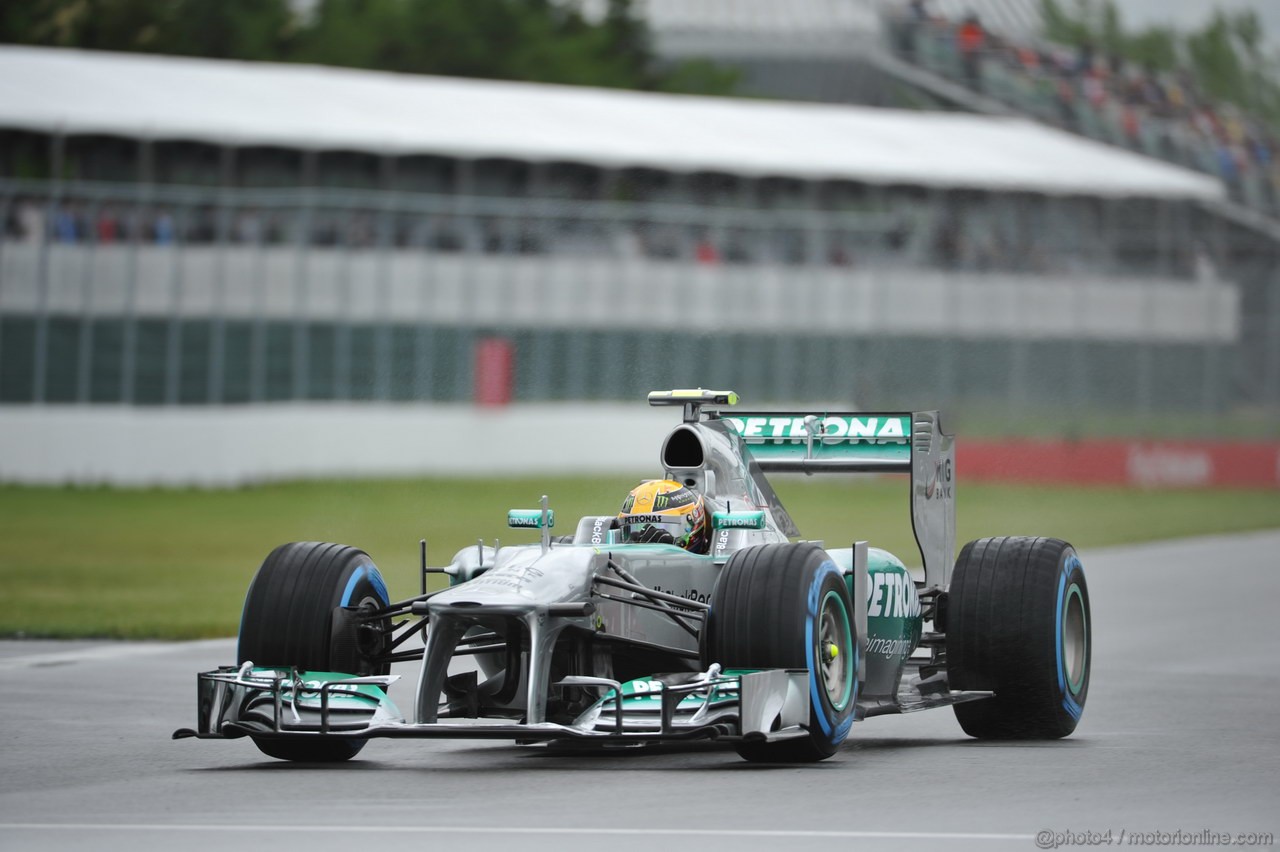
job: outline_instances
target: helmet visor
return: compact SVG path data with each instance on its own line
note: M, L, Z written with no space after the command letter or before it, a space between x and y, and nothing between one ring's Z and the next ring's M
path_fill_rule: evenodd
M690 532L688 518L684 515L660 514L632 514L620 516L623 541L634 541L640 538L649 527L655 527L671 535L676 544L683 546ZM650 532L645 539L654 534Z

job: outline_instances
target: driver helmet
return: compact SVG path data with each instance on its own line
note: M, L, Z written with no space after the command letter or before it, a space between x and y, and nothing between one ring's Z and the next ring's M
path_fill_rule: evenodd
M656 480L643 483L631 491L625 499L618 516L624 541L666 542L673 543L691 552L703 554L708 552L710 540L709 520L702 496L678 482L671 480Z

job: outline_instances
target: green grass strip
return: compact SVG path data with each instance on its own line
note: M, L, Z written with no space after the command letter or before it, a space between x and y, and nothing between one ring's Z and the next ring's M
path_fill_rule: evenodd
M439 566L480 537L512 544L536 541L536 533L505 528L507 509L536 507L541 494L548 494L559 521L555 534L571 534L580 515L614 513L635 479L605 477L483 480L442 479L292 483L230 490L136 490L0 487L0 635L179 639L235 635L247 583L265 555L277 544L298 539L349 543L368 551L384 573L394 597L407 597L418 590L417 540L426 537L430 564ZM959 543L992 534L1045 535L1067 539L1078 546L1087 566L1089 547L1280 526L1280 493L1252 491L1167 491L962 484L958 490ZM805 537L837 546L862 538L894 552L910 564L920 563L910 527L906 480L783 479L774 483Z

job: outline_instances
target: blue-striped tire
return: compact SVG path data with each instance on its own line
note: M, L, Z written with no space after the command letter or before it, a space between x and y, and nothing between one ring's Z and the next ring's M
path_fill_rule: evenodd
M352 619L334 616L342 608L380 608L390 602L385 582L370 557L359 549L339 544L316 542L296 542L276 547L258 570L247 592L239 635L238 662L251 661L258 666L367 675L389 673L389 664L376 662L380 632L360 629ZM254 741L262 752L278 759L312 762L330 762L350 759L365 745L365 740L352 738L276 739L255 736Z
M814 762L833 756L847 735L853 721L857 695L858 644L850 590L840 570L825 551L813 544L774 544L738 550L725 565L714 588L701 641L703 664L719 663L726 668L809 670L810 714L807 737L774 742L743 740L736 750L747 760L766 762Z
M1000 537L971 542L962 549L950 582L946 623L946 652L948 676L951 689L995 691L994 698L958 704L953 709L965 733L984 739L1054 739L1070 735L1078 724L1088 695L1091 661L1091 619L1088 590L1080 559L1069 543L1052 538Z

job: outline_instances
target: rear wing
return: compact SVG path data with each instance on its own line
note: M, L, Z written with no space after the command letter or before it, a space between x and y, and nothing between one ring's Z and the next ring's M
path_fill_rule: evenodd
M808 473L903 473L911 475L910 492L912 525L925 569L927 587L947 588L955 555L954 436L943 431L938 411L874 413L862 412L735 412L730 417L720 413L719 418L741 436L754 460L764 472Z

